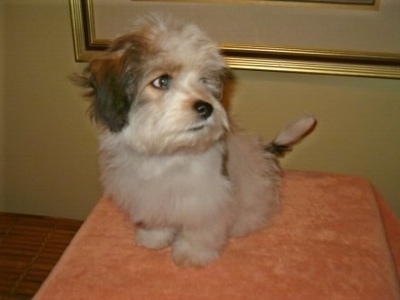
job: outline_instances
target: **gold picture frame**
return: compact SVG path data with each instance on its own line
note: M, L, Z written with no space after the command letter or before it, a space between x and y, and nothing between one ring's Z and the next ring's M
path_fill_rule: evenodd
M224 55L230 67L238 69L277 71L317 74L358 76L400 79L400 39L397 32L400 27L400 15L396 16L400 9L395 9L394 5L400 6L399 1L391 0L382 0L378 5L371 7L362 6L340 7L338 5L301 3L300 4L276 1L269 1L258 5L255 1L228 3L224 1L218 4L212 4L199 3L198 9L204 12L213 11L206 18L210 19L212 15L219 19L213 28L221 31L216 39L220 44L221 51ZM279 10L281 19L284 20L286 11L289 18L305 12L312 9L312 15L318 13L315 18L321 20L330 8L334 13L332 20L347 20L343 16L351 14L347 19L353 16L359 16L360 21L376 19L381 24L382 17L389 23L385 23L381 30L386 30L387 37L379 36L384 42L374 42L383 49L374 48L365 50L359 49L331 49L321 41L321 45L315 45L315 41L324 40L325 34L321 27L326 24L313 24L312 17L303 28L312 28L316 27L314 31L306 31L311 35L308 40L313 46L304 45L296 46L302 42L302 37L298 37L290 46L291 37L285 37L285 33L291 32L290 26L284 30L281 41L279 35L274 42L274 46L259 40L259 36L268 36L268 34L255 33L255 37L248 37L247 32L255 32L251 26L257 22L250 13L238 22L231 23L237 26L247 25L246 33L241 35L245 42L238 40L225 41L220 37L227 33L231 24L223 24L230 22L230 16L221 17L227 8L235 9L241 13L252 8L260 22L264 20L263 13L270 13L274 8ZM119 21L131 17L131 9L140 13L153 10L157 1L107 0L70 0L71 17L76 61L85 62L106 49L113 35L125 31L121 28L128 25ZM180 2L171 3L165 2L157 5L168 6L168 10L174 13L198 17L201 23L204 14L192 11L183 12L181 8L185 3ZM353 48L358 43L353 41L354 37L346 37L339 40L344 45L350 44ZM369 35L360 39L360 47L368 44ZM363 27L358 25L358 38L363 34ZM370 36L374 37L374 32L367 32ZM274 28L273 20L268 23ZM313 39L313 34L319 37ZM368 27L364 30L372 30Z

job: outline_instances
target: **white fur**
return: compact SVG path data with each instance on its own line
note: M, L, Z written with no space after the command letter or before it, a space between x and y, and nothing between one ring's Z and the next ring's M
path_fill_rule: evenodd
M123 135L104 133L101 140L101 163L105 192L113 197L122 208L129 213L133 222L142 226L137 237L138 244L153 249L163 248L173 242L173 258L179 265L203 265L216 258L228 236L242 236L264 227L279 206L279 196L280 170L273 156L263 153L261 144L254 138L238 133L230 134L225 143L220 142L205 151L198 153L180 153L156 156L148 156L135 152L123 139ZM228 154L227 169L229 178L222 174L224 146Z
M92 61L88 68L88 75L80 79L83 85L91 87L95 97L92 108L93 118L104 126L100 136L100 162L105 192L127 213L138 228L136 238L138 245L157 250L172 245L172 257L175 263L181 266L203 266L217 258L227 239L232 236L242 236L264 227L279 207L280 168L274 155L264 151L264 145L256 138L241 133L230 124L228 115L221 102L226 65L216 46L197 26L155 16L149 16L135 22L132 34L117 39L105 56ZM312 126L309 117L284 129L274 144L289 144L298 140ZM213 109L207 116L200 114L206 107L196 108L200 101ZM161 77L164 85L160 88Z

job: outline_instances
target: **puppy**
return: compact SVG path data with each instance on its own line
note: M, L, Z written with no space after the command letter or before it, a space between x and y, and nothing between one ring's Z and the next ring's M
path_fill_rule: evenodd
M92 97L90 112L93 119L101 125L100 140L100 162L105 192L124 210L128 213L133 223L137 225L136 238L137 244L150 249L160 249L171 245L172 259L179 266L204 266L217 258L228 238L242 236L265 227L279 207L280 169L276 158L287 151L313 128L316 119L307 114L284 129L273 142L265 146L258 139L241 133L231 122L221 102L225 85L231 78L230 72L215 43L195 25L183 23L172 18L149 15L136 20L131 33L116 39L104 55L92 60L82 75L76 78L79 84L91 90L86 95Z

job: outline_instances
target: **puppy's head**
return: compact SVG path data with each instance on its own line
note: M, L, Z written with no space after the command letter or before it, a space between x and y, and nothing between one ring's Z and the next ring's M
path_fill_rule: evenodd
M171 18L151 15L136 20L132 32L115 40L105 55L95 59L90 63L81 79L81 84L91 89L89 94L94 98L91 107L92 118L111 132L120 135L134 150L146 154L168 154L178 151L202 151L221 139L229 127L227 114L221 103L225 81L231 76L216 44L196 26L178 21Z

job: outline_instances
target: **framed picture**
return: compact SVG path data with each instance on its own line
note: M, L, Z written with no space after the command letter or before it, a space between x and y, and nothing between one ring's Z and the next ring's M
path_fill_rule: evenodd
M313 0L286 1L242 0L137 1L133 0L70 0L70 4L76 61L85 61L105 50L113 38L129 32L132 20L137 16L150 12L163 12L196 23L219 43L221 50L231 68L258 70L375 77L400 79L400 0L358 0L356 5L353 0L335 0L342 3L317 3Z

